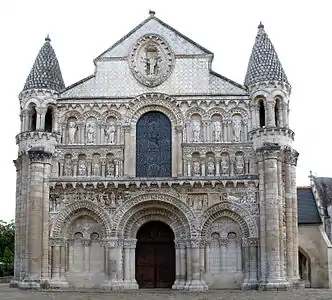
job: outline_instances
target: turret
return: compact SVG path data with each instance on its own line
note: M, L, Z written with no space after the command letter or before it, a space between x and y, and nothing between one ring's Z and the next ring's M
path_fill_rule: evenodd
M48 267L49 239L49 179L51 172L52 161L58 137L56 125L56 103L59 92L65 87L57 58L51 45L49 36L47 36L44 44L39 52L22 91L19 96L21 112L21 132L17 135L16 140L19 148L18 157L15 161L17 173L15 240L15 259L13 285L18 285L23 288L38 288L48 281L49 277Z
M260 230L261 268L260 289L281 289L297 285L299 281L298 266L298 239L296 173L296 166L298 154L292 147L294 133L289 128L288 116L289 99L291 87L277 54L262 24L260 24L246 73L245 82L250 94L251 129L248 137L253 143L256 154L259 179L260 219L261 232Z
M248 88L250 95L251 126L252 130L249 134L249 139L253 141L255 148L261 147L265 142L278 143L281 145L291 145L292 141L294 137L294 133L289 128L289 99L291 91L291 87L274 47L267 34L262 23L260 23L254 46L249 61L244 84Z

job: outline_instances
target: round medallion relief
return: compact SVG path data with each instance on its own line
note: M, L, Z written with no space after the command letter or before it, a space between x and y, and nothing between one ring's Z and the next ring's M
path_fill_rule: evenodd
M140 38L133 47L129 55L129 66L135 78L141 83L147 86L152 87L157 86L166 80L173 70L175 58L174 54L166 41L160 36L153 34L147 34Z

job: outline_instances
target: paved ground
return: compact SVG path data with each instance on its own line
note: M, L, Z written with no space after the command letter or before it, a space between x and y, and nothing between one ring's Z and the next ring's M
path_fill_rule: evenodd
M319 300L332 300L332 290L315 289L311 289L274 292L254 291L235 291L231 290L223 291L210 291L207 293L190 293L176 292L169 290L148 290L136 292L117 293L105 292L101 293L75 292L42 292L24 291L13 288L9 288L7 284L0 284L0 300L39 300L43 299L52 300L113 300L170 300L180 299L203 300L209 299L214 300L242 300L246 299L259 300Z

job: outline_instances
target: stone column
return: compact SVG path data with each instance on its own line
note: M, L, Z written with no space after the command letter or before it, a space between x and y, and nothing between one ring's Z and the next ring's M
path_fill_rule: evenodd
M267 111L266 126L269 127L274 127L276 126L275 121L275 101L272 97L272 99L268 98L266 102L266 113Z
M123 283L124 289L138 289L138 285L135 278L135 252L137 239L128 239L124 241L124 281Z
M172 284L172 289L178 289L178 286L180 282L180 246L178 241L174 241L175 247L175 262L176 266L175 271L175 281L173 285Z
M136 155L136 153L132 153L131 136L131 129L130 125L123 126L124 130L124 172L124 176L128 177L132 175L132 171L131 170L133 167L132 155Z
M191 165L192 161L191 160L191 156L188 156L187 159L187 174L185 175L190 176L192 176L191 171Z
M27 204L28 234L28 243L27 248L29 265L28 263L27 277L24 283L19 285L25 288L39 288L42 277L42 263L45 259L48 259L48 245L47 248L47 253L44 253L45 244L48 244L48 231L44 232L48 227L45 230L45 224L48 224L49 210L49 198L45 198L46 194L48 197L48 192L45 192L45 187L48 186L48 181L50 170L50 163L52 154L46 151L41 147L35 147L28 152L30 160L30 184L29 195ZM47 208L47 212L45 216L45 205Z
M216 170L216 174L214 175L219 176L220 176L220 159L222 159L218 156L216 156L216 166L215 164Z
M257 274L258 276L257 259L257 248L259 243L258 242L258 238L248 238L248 246L249 252L248 250L249 258L249 267L248 288L253 289L257 289L258 285L258 281Z
M244 275L243 281L242 284L242 288L244 289L248 288L249 278L250 277L249 272L250 265L249 258L249 249L248 242L247 238L243 238L242 241L243 257Z
M177 139L177 176L182 176L183 174L183 157L182 150L183 132L183 126L179 125L174 129L176 129Z
M205 271L206 273L210 273L210 243L208 242L206 242L205 253Z
M22 156L19 156L14 162L16 169L16 197L15 220L15 240L14 263L14 274L13 278L10 283L10 287L17 287L20 280L23 260L22 254L22 250L23 246L21 241L23 233L21 223L21 211L22 207L21 203L22 185Z
M200 252L200 240L192 240L190 241L191 251L191 261L192 279L188 288L191 291L206 291L206 285L202 280L200 274L201 276L200 269L200 256L199 258Z
M191 285L192 277L192 271L191 254L191 245L190 241L187 241L186 244L186 276L186 280L185 284L184 289L189 289L190 285Z
M280 255L280 234L279 221L280 207L278 201L278 178L277 161L279 154L280 146L275 144L267 144L259 150L263 152L264 162L264 176L265 198L265 211L260 212L265 215L265 234L267 275L266 282L261 284L261 289L274 289L287 287L287 282L285 278L281 276Z
M84 269L83 271L85 272L89 272L90 270L90 258L91 240L89 239L86 239L82 240L83 249L83 253Z
M292 281L293 285L297 285L298 284L300 279L299 277L298 246L298 206L297 197L296 174L296 170L297 162L299 154L296 150L292 150L291 161L291 178L292 200L292 221L293 243L293 276Z
M119 249L121 245L118 240L117 238L112 238L105 242L105 246L107 250L107 276L108 278L104 284L103 287L108 289L117 290L120 288L122 288L123 284L122 278L120 278L120 283L119 280L118 281L120 275L121 276L122 269L122 264L120 261Z
M60 281L60 247L59 243L55 242L53 245L52 250L52 272L51 285L55 284Z
M206 166L205 168L206 162L206 157L205 155L201 155L201 176L205 176L206 174Z

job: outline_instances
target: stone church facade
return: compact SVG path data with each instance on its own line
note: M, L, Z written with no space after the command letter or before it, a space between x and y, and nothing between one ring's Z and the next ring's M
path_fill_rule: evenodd
M21 131L16 138L19 150L15 163L17 171L15 265L13 284L25 288L56 287L94 287L118 290L145 288L169 288L193 291L204 291L215 288L280 289L299 285L296 168L298 154L292 147L294 133L289 127L289 100L291 88L274 48L261 23L248 65L244 86L212 71L213 54L160 20L150 11L150 16L124 37L94 60L95 74L65 88L57 58L47 36L20 95Z

